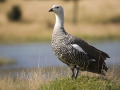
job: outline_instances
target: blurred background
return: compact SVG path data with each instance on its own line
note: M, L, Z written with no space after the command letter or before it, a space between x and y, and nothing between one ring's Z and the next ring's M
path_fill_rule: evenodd
M109 54L111 58L106 61L108 65L111 65L120 64L120 0L0 0L0 69L2 73L6 70L10 71L11 70L16 69L27 68L43 67L54 66L59 66L63 65L64 66L56 57L52 51L50 42L51 40L52 31L54 26L55 20L55 16L53 13L49 13L48 10L55 4L61 5L64 9L65 19L65 28L67 32L73 35L80 37L80 38L85 40L97 48Z

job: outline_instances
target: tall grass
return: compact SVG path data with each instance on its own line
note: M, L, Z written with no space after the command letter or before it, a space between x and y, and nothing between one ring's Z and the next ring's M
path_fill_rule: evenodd
M56 67L43 67L45 68L41 68L27 69L18 69L14 70L16 69L11 70L13 69L9 70L0 70L0 90L9 90L7 89L12 90L37 90L41 85L49 83L49 81L51 81L55 79L56 78L65 76L69 75L66 72L69 72L68 68L60 67L62 68ZM67 74L68 75L64 75L66 74ZM67 71L65 72L63 71Z
M120 88L120 72L116 74L114 71L115 71L115 67L112 67L112 69L110 69L106 77L100 75L87 72L81 72L80 75L77 80L73 82L70 75L71 75L71 73L70 69L62 66L60 67L45 67L41 68L27 69L22 70L15 75L13 74L15 76L11 76L12 72L0 78L0 90L34 90L119 90Z
M44 84L40 86L39 90L119 90L120 88L120 72L116 74L115 73L115 68L113 67L107 74L107 76L102 76L100 75L87 72L81 72L81 73L77 80L73 81L72 82L71 77L61 78L59 78L48 83L49 84ZM118 68L119 70L119 67L115 67Z

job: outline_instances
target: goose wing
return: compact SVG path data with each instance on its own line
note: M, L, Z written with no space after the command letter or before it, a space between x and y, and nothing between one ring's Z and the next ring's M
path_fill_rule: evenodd
M85 53L89 55L88 56L92 59L96 59L95 60L103 62L105 60L107 59L105 58L110 58L108 54L88 44L88 43L81 39L74 36L71 36L70 41L71 44L75 44L79 46L81 48L82 48Z

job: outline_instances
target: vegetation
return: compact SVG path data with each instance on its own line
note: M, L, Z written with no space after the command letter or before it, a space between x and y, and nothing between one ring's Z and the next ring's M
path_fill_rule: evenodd
M15 5L16 6L13 6L11 11L9 11L7 15L9 20L12 21L18 21L21 17L22 11L21 13L20 7Z
M15 70L12 70L8 72L5 70L3 70L1 74L3 74L4 75L0 77L0 90L8 90L9 87L9 90L120 90L120 71L116 76L112 69L112 71L108 72L107 76L103 77L96 74L85 72L81 72L80 75L76 81L72 81L71 76L70 78L71 72L68 68L64 67L48 67L45 68L27 69L23 69L19 72L20 69L17 69L17 74L15 74ZM12 75L13 72L13 77Z
M120 9L119 11L120 5L119 6L120 1L118 0L106 0L108 1L102 0L86 0L78 1L78 23L74 25L73 25L72 21L73 13L73 5L72 7L73 1L66 2L69 4L67 4L64 2L59 0L57 1L34 1L34 3L30 2L32 1L20 0L7 0L7 3L1 4L0 7L1 14L0 15L0 43L12 43L31 42L46 42L51 41L51 36L55 21L55 17L53 13L49 13L48 11L52 6L52 5L56 3L61 5L64 7L65 15L65 28L68 33L81 37L82 39L89 40L99 40L103 39L112 40L116 39L119 40L120 38L120 32L119 34L120 28L120 18L119 20L120 14ZM22 16L19 22L10 22L7 20L6 13L11 10L8 10L15 5L19 5L22 12ZM46 8L46 2L49 2Z
M78 80L72 81L70 76L69 78L68 76L64 78L56 78L56 80L53 80L48 83L42 84L38 90L119 90L120 88L120 69L119 71L120 65L116 65L118 66L112 66L114 67L108 66L109 70L106 76L102 76L97 74L95 74L88 72L81 72L79 77L76 79Z
M107 22L117 23L120 23L120 15L117 16L112 18Z
M16 63L14 60L10 60L5 58L0 58L0 66L13 64Z
M119 90L120 88L120 83L115 82L113 81L98 77L81 76L77 79L77 80L73 82L72 80L71 82L71 78L58 79L50 82L51 83L45 84L47 85L43 85L38 89L41 90Z
M0 3L7 1L5 0L0 0Z

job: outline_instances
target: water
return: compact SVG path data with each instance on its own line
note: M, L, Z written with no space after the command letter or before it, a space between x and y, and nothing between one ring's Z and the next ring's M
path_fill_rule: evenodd
M17 61L17 63L13 65L11 65L0 67L3 68L28 68L44 66L57 66L64 65L63 63L59 61L52 51L51 46L51 44L49 43L33 43L31 44L23 44L7 45L0 45L0 57L3 57L12 59ZM108 53L111 58L107 59L106 62L108 64L112 64L113 66L116 62L116 64L120 63L120 41L105 41L103 42L90 42L90 44L101 50L106 51L104 52Z

